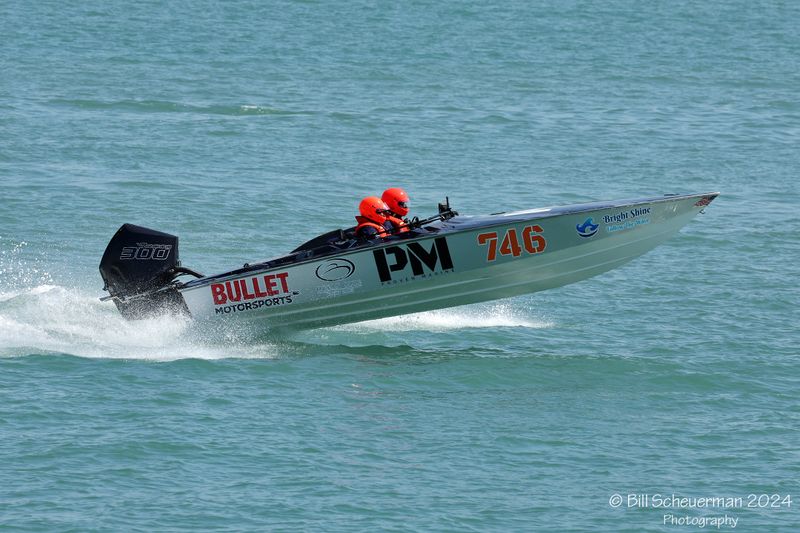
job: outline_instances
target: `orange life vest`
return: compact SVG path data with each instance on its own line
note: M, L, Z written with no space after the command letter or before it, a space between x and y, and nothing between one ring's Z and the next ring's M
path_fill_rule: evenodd
M401 233L410 231L405 222L400 218L393 215L388 215L387 220L393 224L396 233Z
M356 219L359 223L355 229L356 235L358 235L360 230L365 227L371 227L375 229L378 233L377 234L378 237L383 238L388 235L388 231L385 227L370 220L362 216L355 216Z

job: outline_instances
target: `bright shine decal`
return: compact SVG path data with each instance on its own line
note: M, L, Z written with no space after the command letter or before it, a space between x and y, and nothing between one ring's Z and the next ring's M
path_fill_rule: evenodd
M610 215L603 216L603 221L606 225L606 231L610 233L630 229L642 225L650 224L650 219L647 215L651 213L651 207L642 207L620 212Z
M595 224L592 218L588 217L583 223L576 225L576 230L579 236L586 238L592 237L597 233L599 228L599 224Z

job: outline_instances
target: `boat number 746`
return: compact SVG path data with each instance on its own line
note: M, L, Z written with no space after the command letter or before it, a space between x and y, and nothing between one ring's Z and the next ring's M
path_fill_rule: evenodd
M502 255L510 255L514 257L518 257L523 253L523 248L529 254L535 254L543 252L546 247L546 240L542 235L538 235L544 231L539 225L530 225L522 229L521 238L522 245L520 245L520 239L515 228L508 229L501 242L497 232L490 232L482 233L477 236L478 245L487 245L487 261L494 261L497 257L498 252ZM498 248L498 241L500 241L500 244Z

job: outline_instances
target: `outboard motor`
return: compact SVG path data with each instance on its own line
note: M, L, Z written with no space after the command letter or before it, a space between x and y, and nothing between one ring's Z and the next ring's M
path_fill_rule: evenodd
M197 274L187 269L181 268L178 256L178 237L132 224L124 224L117 231L109 243L102 258L99 268L105 284L104 289L110 293L109 298L113 299L120 312L125 318L132 319L143 318L167 311L189 313L183 298L172 283L177 276L183 273Z

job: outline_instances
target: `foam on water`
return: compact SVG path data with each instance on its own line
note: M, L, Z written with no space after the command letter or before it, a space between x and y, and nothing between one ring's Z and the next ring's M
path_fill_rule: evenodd
M329 329L341 331L369 333L376 331L390 331L399 332L419 330L436 331L482 328L490 328L507 327L540 329L554 327L554 322L533 318L529 309L517 308L508 303L476 305L418 313L334 327Z
M90 358L111 358L165 361L188 358L209 359L232 358L272 358L277 356L276 344L249 341L252 337L234 325L221 326L212 331L205 327L201 329L189 318L167 314L149 319L129 321L121 316L112 302L101 302L97 296L56 285L44 284L25 289L0 292L0 356L25 354L61 353ZM465 329L506 327L539 329L554 327L552 322L531 317L530 311L504 304L480 305L406 315L328 328L333 331L370 335L379 332L444 331Z
M97 296L55 285L41 285L32 288L0 293L0 357L21 354L61 353L92 358L116 358L167 361L186 358L212 359L229 358L271 358L276 356L275 346L267 344L247 344L239 341L234 330L198 331L188 317L165 315L144 320L128 321L119 314L112 302L100 302Z
M237 323L223 323L211 328L199 325L189 318L167 314L149 319L130 321L122 318L112 301L101 302L97 293L58 284L48 272L46 257L26 257L27 243L5 241L0 258L0 273L4 274L0 291L0 357L28 354L66 354L90 358L133 359L168 361L190 358L204 359L239 358L275 358L279 352L278 345L268 336L260 335ZM442 332L484 328L552 328L554 323L536 317L530 308L519 306L515 301L459 307L400 316L328 328L327 331L366 336L387 333L402 333L418 331Z

